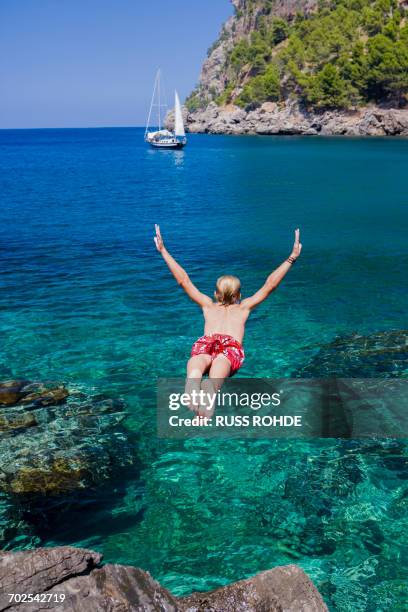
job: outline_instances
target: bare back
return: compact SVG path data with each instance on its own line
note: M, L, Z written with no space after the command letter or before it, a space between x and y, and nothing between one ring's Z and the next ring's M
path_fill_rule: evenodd
M299 256L302 249L302 245L299 240L299 229L295 229L295 240L291 255L268 276L263 286L251 296L245 299L238 304L224 305L220 302L213 302L210 297L201 292L192 282L186 271L176 261L165 248L159 226L155 225L156 235L154 239L157 249L161 254L178 283L190 298L202 308L205 321L205 335L222 334L231 336L241 343L244 336L246 322L251 311L262 302L275 290ZM218 286L219 281L228 279L230 284L227 288L229 293L229 298L240 295L240 283L239 278L228 276L218 278L215 295L222 294L224 290ZM228 302L232 300L225 299L221 301Z
M227 306L214 302L203 307L203 313L205 321L204 331L205 335L220 334L224 334L229 335L236 339L238 342L242 343L245 331L245 325L249 315L250 311L249 309L240 304L235 304Z

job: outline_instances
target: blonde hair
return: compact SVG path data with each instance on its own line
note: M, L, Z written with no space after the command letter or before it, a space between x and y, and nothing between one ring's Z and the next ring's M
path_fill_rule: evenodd
M216 284L216 289L215 296L218 302L224 305L231 305L238 302L240 298L240 294L241 284L240 279L236 277L231 275L225 275L218 278Z

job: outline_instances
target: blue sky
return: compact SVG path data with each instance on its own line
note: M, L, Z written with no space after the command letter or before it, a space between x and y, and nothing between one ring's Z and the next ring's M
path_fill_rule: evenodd
M138 125L144 125L152 91L154 76L158 65L163 69L169 102L175 86L182 99L187 95L198 80L199 71L207 49L216 38L223 22L233 11L228 0L0 0L0 128L49 127L80 127Z

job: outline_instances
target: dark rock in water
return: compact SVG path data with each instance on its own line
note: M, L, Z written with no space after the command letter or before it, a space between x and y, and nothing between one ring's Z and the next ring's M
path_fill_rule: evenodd
M62 402L66 399L69 394L67 390L63 387L56 387L58 388L42 391L33 391L26 396L21 399L21 404L32 404L36 406L43 406L54 405L58 404Z
M386 378L397 377L408 371L408 330L402 330L374 333L366 336L355 334L337 338L332 342L323 346L309 364L296 372L295 376L305 378Z
M146 572L138 568L110 564L100 567L101 555L92 551L67 547L60 547L12 553L0 553L0 610L6 609L13 611L24 609L25 612L37 612L40 607L37 603L10 604L8 593L45 593L52 601L41 603L41 610L51 609L57 612L121 611L126 612L255 612L279 612L323 612L328 610L319 593L305 573L295 565L283 566L258 574L252 578L235 583L208 593L197 593L185 598L176 599Z
M24 386L26 381L7 381L0 383L0 405L13 405L19 401L24 396L24 392L22 390Z
M69 391L62 385L38 383L23 381L8 381L0 385L3 395L0 405L0 493L2 506L8 507L11 503L15 510L14 515L19 517L21 505L33 511L40 508L42 498L56 497L71 496L76 492L101 485L111 477L116 469L133 463L135 456L126 431L117 427L126 416L124 402L100 396L92 396L76 390ZM18 534L18 529L11 529L10 512L0 509L0 543L6 541Z
M39 545L40 541L36 536L32 527L29 523L24 520L23 512L23 508L15 503L7 496L0 493L0 543L7 542L12 546L14 544L20 547L25 546L30 547Z
M9 410L0 412L0 432L4 432L10 430L23 428L24 429L34 426L38 424L34 415L28 412L23 411L19 410L14 411L11 407Z
M406 438L408 431L408 417L404 408L407 389L408 357L408 330L380 332L365 335L353 334L338 338L322 347L309 363L292 373L292 379L315 379L316 392L309 404L304 400L304 409L314 416L314 426L313 435L321 437L354 439L371 438ZM308 386L311 381L291 381Z
M108 398L93 398L77 392L69 393L65 387L38 383L8 383L5 389L14 389L14 399L18 393L21 398L0 409L0 431L6 432L0 440L1 469L0 474L0 492L16 494L59 494L94 485L108 478L113 464L121 465L132 462L132 455L123 432L114 431L114 427L120 423L126 415L122 403Z
M53 384L49 385L42 383L31 383L28 381L11 380L0 383L0 405L11 406L18 404L28 404L43 405L43 406L56 404L64 401L69 394L68 390L63 385L54 386Z

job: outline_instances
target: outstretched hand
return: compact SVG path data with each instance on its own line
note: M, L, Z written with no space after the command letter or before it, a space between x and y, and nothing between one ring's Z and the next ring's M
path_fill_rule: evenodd
M155 224L156 237L155 235L154 240L157 250L160 252L162 252L164 248L164 243L161 234L159 225Z
M291 255L294 259L297 259L300 255L302 249L302 245L299 240L300 238L300 230L296 228L295 233L295 239Z

